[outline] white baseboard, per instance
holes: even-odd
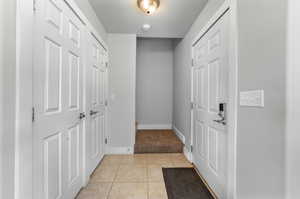
[[[171,130],[172,128],[172,124],[150,124],[152,125],[144,124],[138,124],[137,128],[139,129],[137,130]]]
[[[173,125],[173,129],[177,136],[182,142],[185,146],[185,137],[182,132],[181,132],[174,126]]]
[[[133,154],[134,152],[134,147],[113,147],[109,146],[107,147],[106,148],[106,153],[104,154],[121,154],[119,155],[126,154]]]
[[[185,146],[183,150],[184,152],[184,154],[188,161],[193,162],[193,158],[192,153],[188,150],[189,149]]]

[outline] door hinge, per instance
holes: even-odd
[[[36,121],[35,120],[35,108],[33,106],[32,111],[32,122]]]
[[[190,107],[192,111],[195,107],[195,103],[193,102],[191,102]]]
[[[108,139],[106,137],[105,139],[105,144],[107,144],[108,143]]]
[[[191,152],[193,152],[193,146],[191,144],[190,150],[191,148]]]
[[[105,100],[105,106],[108,106],[108,100]]]
[[[106,68],[108,68],[108,62],[105,63]]]
[[[191,62],[192,68],[194,65],[194,59],[192,59]]]

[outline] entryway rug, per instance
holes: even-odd
[[[165,182],[167,192],[168,196],[168,199],[214,199],[214,198],[209,191],[197,173],[194,168],[163,168],[163,174]]]

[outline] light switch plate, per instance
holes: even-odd
[[[244,91],[240,92],[240,106],[257,107],[264,107],[264,90],[253,90],[251,91]]]

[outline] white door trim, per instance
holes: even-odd
[[[299,143],[300,136],[299,132],[300,128],[299,120],[300,114],[300,109],[299,105],[300,97],[300,78],[299,80],[300,71],[299,67],[300,61],[299,55],[300,45],[300,40],[299,36],[300,28],[300,22],[299,20],[300,16],[299,12],[300,6],[299,0],[289,0],[288,4],[287,47],[287,72],[286,76],[287,80],[286,85],[286,152],[285,150],[286,158],[285,163],[286,161],[285,194],[285,198],[288,199],[298,198],[300,194],[299,186],[300,180],[300,175],[299,168],[300,164],[299,151],[300,150]]]
[[[17,0],[17,40],[16,49],[17,53],[16,90],[16,121],[15,144],[15,198],[33,198],[32,187],[33,189],[33,170],[33,154],[33,137],[32,120],[33,94],[33,59],[33,0]],[[28,50],[28,46],[32,48]]]
[[[192,49],[194,45],[216,22],[224,13],[229,12],[230,23],[229,34],[229,92],[228,115],[228,171],[227,194],[227,198],[234,199],[236,198],[236,144],[237,118],[238,96],[238,59],[237,61],[238,55],[238,40],[237,27],[236,0],[226,0],[223,4],[200,31],[193,41],[191,48]],[[194,141],[193,122],[193,115],[191,110],[191,141],[190,145],[192,146]],[[193,99],[193,91],[191,86],[191,100]],[[193,81],[192,69],[191,72],[191,85]],[[194,57],[193,49],[192,54],[191,61]]]
[[[15,163],[16,161],[15,170],[15,199],[31,199],[33,196],[32,190],[33,186],[33,162],[32,149],[33,145],[32,138],[33,140],[32,122],[31,118],[32,114],[33,101],[32,97],[33,93],[33,84],[32,80],[33,68],[33,59],[32,61],[33,54],[32,50],[27,49],[28,45],[33,47],[33,35],[32,37],[33,28],[34,14],[33,7],[34,9],[33,0],[16,0],[17,4],[17,39],[16,48],[17,52],[16,93],[16,119],[17,117],[16,129],[15,148],[16,152]],[[96,30],[73,0],[65,0],[77,15],[79,16],[86,26],[87,30],[95,35],[104,47],[108,50],[108,47],[100,35]],[[34,0],[38,3],[39,0]]]

